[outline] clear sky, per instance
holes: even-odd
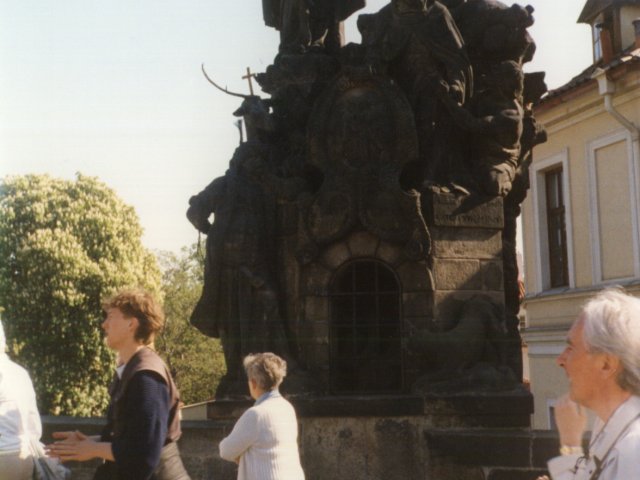
[[[206,83],[199,69],[203,61],[212,77],[232,90],[248,93],[247,81],[241,79],[247,66],[256,72],[264,71],[277,52],[278,32],[263,25],[260,0],[0,0],[0,178],[10,174],[48,173],[56,177],[72,179],[76,172],[98,177],[117,192],[126,203],[135,207],[145,230],[144,244],[154,250],[176,250],[197,240],[197,233],[185,218],[188,199],[225,171],[239,137],[232,112],[239,106],[239,99],[224,95]],[[529,0],[535,11],[536,23],[530,30],[538,46],[536,59],[525,67],[527,71],[545,70],[550,88],[560,86],[591,63],[590,28],[575,23],[586,0]],[[361,41],[354,22],[357,14],[347,22],[347,41]],[[366,9],[359,13],[378,11],[388,0],[368,0]]]

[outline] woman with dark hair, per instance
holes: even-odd
[[[176,442],[181,435],[179,408],[179,394],[167,367],[154,350],[150,348],[154,338],[164,325],[164,313],[151,295],[143,291],[127,290],[119,293],[102,304],[106,315],[102,325],[107,346],[117,353],[118,365],[110,390],[111,400],[107,414],[108,422],[100,437],[89,437],[79,432],[54,432],[53,437],[59,440],[48,447],[51,454],[65,461],[84,461],[96,458],[103,459],[104,463],[97,469],[94,479],[105,480],[190,480],[182,463]]]
[[[247,374],[249,391],[252,398],[256,400],[255,404],[241,416],[231,432],[220,444],[220,457],[239,464],[238,480],[304,480],[304,474],[300,462],[297,442],[298,428],[295,412],[291,404],[279,394],[278,388],[286,374],[287,362],[273,353],[249,354],[244,360],[244,366]]]

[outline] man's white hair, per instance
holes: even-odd
[[[605,289],[587,302],[582,311],[582,318],[584,322],[584,339],[589,351],[607,353],[620,359],[623,369],[618,375],[617,382],[621,388],[636,395],[640,395],[640,299],[627,294],[619,287]]]

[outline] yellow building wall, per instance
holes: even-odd
[[[632,23],[634,19],[640,18],[640,6],[630,5],[621,6],[620,14],[621,22],[621,39],[622,47],[626,48],[634,44],[635,40],[635,34],[634,27]]]
[[[531,424],[535,428],[547,429],[549,425],[548,403],[567,391],[568,384],[563,370],[554,363],[564,347],[566,334],[583,305],[592,295],[605,286],[607,279],[625,279],[625,288],[630,293],[640,297],[640,278],[634,277],[633,242],[639,242],[638,233],[632,229],[631,187],[629,174],[630,136],[623,126],[604,110],[604,102],[598,91],[597,83],[593,81],[560,104],[536,112],[536,119],[546,127],[549,140],[534,149],[531,182],[536,182],[534,171],[556,159],[565,159],[569,183],[568,238],[571,242],[569,250],[573,262],[572,286],[549,290],[536,288],[543,282],[538,277],[537,256],[540,233],[535,229],[533,187],[523,205],[524,266],[527,295],[524,305],[526,313],[526,327],[522,334],[529,354],[529,373],[535,409]],[[640,70],[637,66],[628,70],[623,78],[616,79],[615,108],[636,125],[640,125]],[[594,264],[597,260],[593,235],[594,228],[600,239],[600,267],[603,280],[594,278]],[[593,192],[592,175],[595,175],[597,189]],[[635,168],[640,171],[640,159],[636,159]],[[594,208],[598,210],[599,216],[594,215]],[[596,217],[600,225],[593,225]],[[590,174],[590,162],[594,168]]]
[[[628,260],[633,258],[633,246],[634,236],[629,202],[630,194],[629,177],[628,142],[623,140],[599,149],[595,151],[595,167],[597,179],[597,200],[599,223],[600,249],[600,257],[603,280],[611,280],[632,277],[634,273],[634,264]]]
[[[549,139],[547,143],[537,146],[534,150],[534,165],[566,150],[568,154],[569,173],[570,185],[570,195],[572,227],[572,249],[573,255],[575,287],[588,287],[594,284],[592,262],[590,184],[587,155],[589,143],[618,132],[626,132],[623,126],[615,120],[604,110],[602,97],[598,93],[596,85],[594,81],[591,90],[583,96],[537,115],[537,119],[547,128]],[[523,205],[523,233],[525,240],[524,256],[526,273],[525,280],[528,293],[538,293],[536,286],[539,282],[537,276],[535,242],[539,235],[534,231],[533,214],[533,199],[530,194]],[[615,105],[619,112],[637,125],[640,125],[640,73],[636,77],[620,84],[621,90],[629,90],[629,86],[635,86],[635,90],[616,98]],[[612,190],[605,195],[605,201],[613,192],[620,197],[615,215],[625,219],[630,228],[631,209],[629,198],[628,173],[624,185],[626,197],[623,198],[617,187],[619,183],[611,179]],[[607,249],[620,252],[620,262],[625,261],[629,267],[629,245],[633,238],[633,232],[628,232],[624,240],[607,237]],[[621,143],[615,153],[624,157],[618,159],[618,168],[622,162],[628,162],[628,143]],[[611,153],[601,149],[603,155]]]
[[[530,361],[531,383],[537,386],[534,396],[534,411],[532,423],[533,428],[538,429],[548,429],[551,424],[551,420],[549,417],[549,402],[555,400],[559,396],[558,392],[566,392],[568,389],[568,382],[563,370],[556,365],[556,355],[534,356],[530,355]]]

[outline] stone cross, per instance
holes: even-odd
[[[252,77],[256,76],[255,75],[255,74],[251,72],[249,67],[247,67],[246,70],[247,74],[246,75],[241,77],[243,79],[247,79],[249,84],[250,93],[253,97],[254,94],[252,82]]]

